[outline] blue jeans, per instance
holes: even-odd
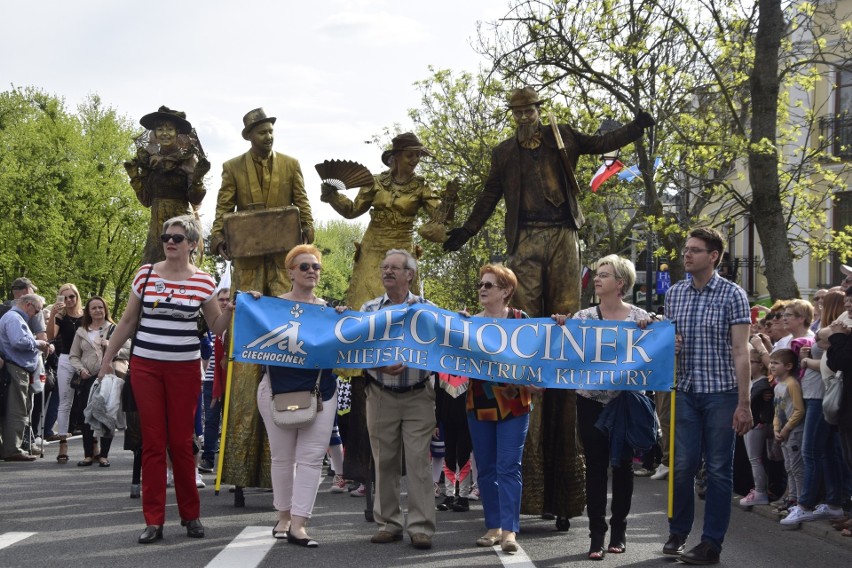
[[[717,393],[698,393],[677,391],[676,396],[673,516],[669,524],[671,533],[685,538],[692,530],[695,510],[694,479],[700,468],[703,455],[706,472],[706,497],[702,541],[721,551],[723,540],[729,524],[733,490],[733,459],[735,443],[735,433],[732,427],[733,416],[737,405],[738,396],[736,391]]]
[[[222,409],[221,403],[211,410],[210,406],[212,401],[213,381],[202,381],[202,391],[204,418],[204,440],[202,454],[201,458],[215,464],[215,454],[219,451],[220,428]]]
[[[483,508],[486,529],[501,529],[505,531],[519,532],[519,521],[521,504],[522,482],[521,465],[525,441],[529,424],[529,414],[500,421],[477,420],[469,412],[468,422],[477,468],[477,483]]]
[[[840,458],[835,454],[830,425],[824,420],[821,399],[805,399],[805,405],[804,430],[802,448],[802,456],[804,464],[804,475],[803,486],[799,491],[798,500],[800,504],[809,509],[813,509],[818,503],[820,483],[824,481],[825,493],[825,502],[836,507],[840,506],[843,500],[840,485],[841,477]]]

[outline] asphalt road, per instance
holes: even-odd
[[[554,523],[533,517],[522,517],[522,533],[517,537],[523,553],[513,556],[474,546],[474,540],[484,532],[481,506],[475,501],[468,513],[440,512],[432,550],[415,551],[407,541],[377,546],[368,542],[376,527],[364,519],[365,500],[328,492],[331,478],[324,478],[308,533],[321,543],[319,549],[304,549],[270,537],[275,518],[270,491],[246,491],[246,508],[236,508],[226,486],[218,496],[214,495],[212,475],[204,475],[210,486],[202,491],[202,516],[207,536],[203,539],[188,539],[180,526],[173,492],[170,488],[164,539],[152,545],[137,545],[136,538],[144,527],[139,499],[129,499],[131,454],[121,450],[122,440],[118,432],[109,468],[75,466],[83,452],[79,437],[70,443],[71,462],[65,465],[56,464],[57,444],[46,446],[45,458],[32,463],[0,463],[0,567],[95,567],[150,568],[322,566],[370,568],[387,566],[448,567],[548,567],[574,565],[660,566],[677,564],[675,560],[660,553],[668,532],[665,513],[666,482],[637,478],[628,531],[628,549],[624,555],[608,555],[603,562],[587,561],[588,537],[586,518],[573,519],[570,532],[555,532]],[[722,557],[722,566],[774,567],[787,566],[849,567],[852,562],[852,538],[842,538],[826,522],[812,523],[799,531],[783,531],[767,510],[747,512],[735,508]],[[699,518],[687,547],[699,542],[701,504]]]

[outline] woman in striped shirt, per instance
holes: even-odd
[[[195,465],[193,455],[193,419],[201,386],[199,378],[200,356],[196,317],[202,313],[210,329],[217,335],[223,333],[230,322],[233,307],[230,303],[222,312],[214,295],[216,285],[212,277],[195,266],[191,260],[201,240],[201,226],[191,215],[173,217],[164,223],[161,239],[166,259],[160,263],[142,265],[134,277],[127,307],[110,341],[99,376],[111,372],[111,363],[121,345],[132,336],[138,320],[131,362],[133,392],[138,407],[143,440],[142,471],[142,503],[146,526],[137,542],[146,544],[162,538],[166,498],[166,457],[167,447],[173,464],[175,489],[182,526],[186,526],[188,537],[203,538],[204,530],[200,520],[200,501],[195,482]]]

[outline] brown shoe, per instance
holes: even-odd
[[[388,543],[401,541],[403,537],[401,533],[392,533],[388,531],[382,530],[377,533],[371,537],[371,543],[380,544],[384,544]]]
[[[36,456],[32,455],[24,454],[15,454],[4,458],[4,461],[9,462],[30,462],[36,460]]]
[[[416,533],[411,535],[411,543],[414,548],[424,550],[431,549],[432,545],[432,537],[423,533]]]

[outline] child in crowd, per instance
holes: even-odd
[[[801,451],[805,407],[800,384],[798,380],[798,357],[791,349],[778,349],[770,355],[769,371],[776,377],[774,430],[776,440],[781,442],[788,479],[788,508],[790,514],[794,513],[799,490],[802,486],[804,473]],[[786,518],[781,520],[781,524],[785,526],[789,525]]]
[[[767,441],[772,437],[774,416],[774,392],[767,376],[768,371],[757,351],[750,344],[749,351],[751,374],[750,403],[753,420],[753,428],[744,437],[745,445],[752,471],[755,487],[738,503],[743,507],[750,507],[756,505],[765,505],[769,503],[767,474],[763,462]]]

